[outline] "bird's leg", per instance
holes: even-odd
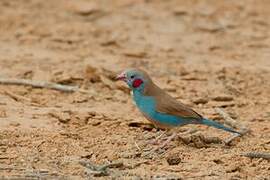
[[[165,142],[164,142],[159,146],[158,146],[151,151],[154,152],[158,150],[158,149],[162,149],[163,148],[174,139],[177,134],[177,133],[174,132],[171,136],[169,136]]]
[[[155,138],[155,140],[159,140],[166,132],[167,131],[163,131],[162,133]]]
[[[155,138],[155,139],[150,141],[151,144],[157,144],[158,140],[161,139],[162,135],[163,137],[165,133],[166,135],[166,131],[164,131],[159,135]]]
[[[170,140],[171,142],[175,137],[177,134],[174,132],[172,135],[167,138],[167,140],[158,148],[162,148],[165,147],[169,142],[170,144]]]

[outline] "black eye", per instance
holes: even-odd
[[[133,75],[131,75],[130,78],[132,79],[136,76]]]

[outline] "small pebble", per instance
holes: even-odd
[[[212,98],[213,100],[218,101],[232,101],[233,99],[233,97],[228,95],[219,95],[217,96]]]
[[[168,157],[166,158],[168,159],[166,159],[169,165],[177,165],[181,162],[181,158],[174,154],[175,155],[172,155]]]
[[[194,100],[193,99],[193,103],[198,104],[205,104],[209,101],[205,98],[199,98]]]

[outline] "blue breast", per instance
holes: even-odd
[[[137,106],[140,110],[141,111],[152,119],[162,124],[172,126],[178,126],[183,125],[188,123],[189,122],[185,119],[178,116],[174,116],[169,114],[160,113],[156,111],[156,101],[153,97],[149,96],[144,96],[138,91],[133,91],[133,98],[136,103]]]

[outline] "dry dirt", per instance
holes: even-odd
[[[240,155],[249,152],[270,152],[270,12],[270,0],[230,0],[226,1],[208,0],[170,0],[166,1],[156,0],[115,0],[111,1],[99,0],[93,1],[69,0],[23,0],[19,1],[0,0],[0,78],[22,78],[40,81],[50,81],[62,84],[79,86],[89,92],[66,93],[48,89],[9,85],[0,85],[0,174],[1,178],[36,179],[84,179],[88,178],[113,179],[171,179],[175,178],[190,179],[270,179],[270,164],[268,160],[260,158],[252,159]],[[198,130],[185,139],[176,138],[165,148],[147,156],[144,151],[157,146],[147,143],[161,133],[149,125],[134,106],[128,90],[123,83],[113,81],[113,76],[128,67],[141,67],[148,71],[158,85],[165,89],[173,96],[192,107],[205,116],[223,122],[225,121],[215,112],[214,107],[221,107],[241,124],[251,129],[251,133],[236,139],[228,146],[219,142],[231,136],[228,133],[208,127],[191,125],[180,128],[181,133],[194,129]],[[80,164],[82,160],[98,166],[118,162],[124,163],[100,171],[85,167]],[[206,142],[207,137],[217,141]]]

